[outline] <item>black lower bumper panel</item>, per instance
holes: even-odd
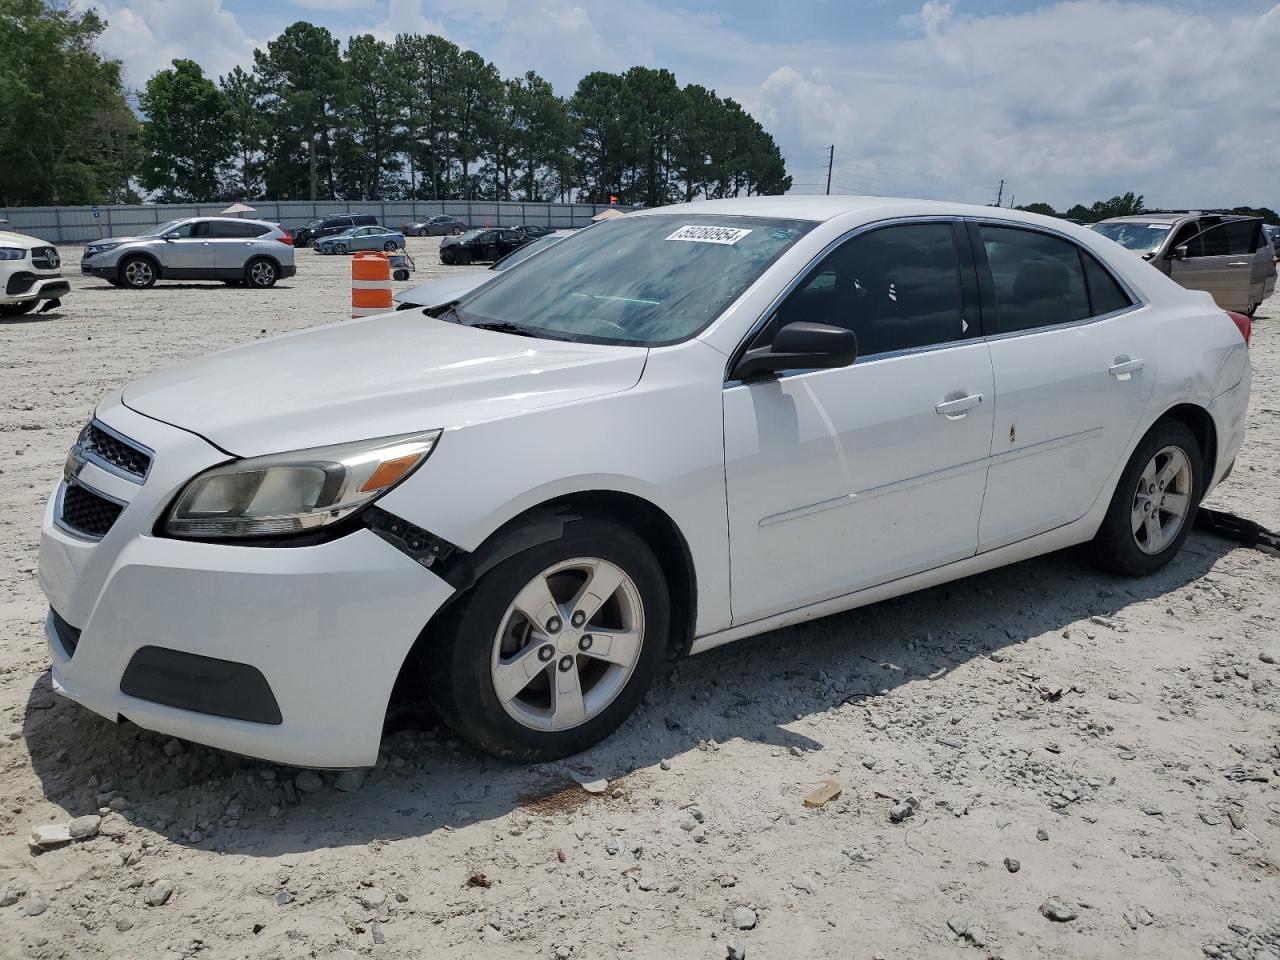
[[[143,646],[135,652],[121,679],[120,688],[123,693],[144,700],[219,717],[273,725],[282,724],[282,718],[276,699],[264,675],[254,666],[155,646]]]

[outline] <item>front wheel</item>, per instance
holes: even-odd
[[[1244,313],[1251,318],[1255,315],[1260,304],[1251,302],[1245,309]]]
[[[333,245],[334,254],[345,255],[348,251],[347,245],[343,243],[337,243]]]
[[[458,734],[483,751],[516,761],[545,762],[580,752],[606,738],[633,712],[651,683],[666,654],[669,632],[669,597],[661,567],[647,544],[629,529],[609,521],[586,519],[569,522],[560,538],[530,548],[493,567],[462,597],[433,632],[425,663],[425,680],[438,713]]]
[[[124,259],[120,264],[119,275],[125,286],[135,289],[146,289],[154,286],[157,278],[157,272],[154,262],[144,256],[131,256]]]
[[[1187,425],[1177,421],[1165,421],[1155,425],[1137,446],[1120,479],[1110,505],[1090,548],[1094,563],[1118,575],[1132,577],[1148,575],[1164,567],[1179,552],[1193,524],[1204,486],[1204,467],[1198,441]]]
[[[0,305],[0,316],[19,316],[27,314],[37,306],[38,301],[34,299],[13,303]]]
[[[388,241],[384,243],[383,248],[384,252],[392,253],[399,249],[399,245],[394,241]]]
[[[274,286],[279,276],[279,271],[275,263],[265,258],[261,258],[250,262],[246,269],[246,282],[252,287],[264,289]]]

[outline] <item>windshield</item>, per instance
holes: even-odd
[[[479,229],[473,229],[465,232],[457,237],[458,242],[463,242],[475,239],[487,230]]]
[[[157,225],[137,235],[141,237],[154,236],[161,236],[175,229],[181,224],[185,222],[183,219],[175,219]]]
[[[495,271],[504,271],[527,259],[531,256],[564,239],[563,236],[551,234],[519,247],[492,265],[489,269]]]
[[[1105,222],[1092,225],[1093,230],[1131,250],[1145,253],[1154,252],[1160,247],[1171,228],[1171,224],[1148,222]]]
[[[589,342],[653,346],[678,342],[697,334],[752,283],[781,253],[816,225],[811,222],[768,218],[689,215],[622,216],[593,226],[555,244],[539,256],[539,269],[508,271],[461,302],[458,312],[461,322],[514,324],[535,334]]]

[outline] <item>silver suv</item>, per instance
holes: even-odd
[[[223,217],[199,217],[170,220],[133,237],[117,237],[88,243],[80,266],[83,274],[101,277],[116,286],[144,289],[152,286],[159,279],[220,281],[268,289],[279,279],[293,276],[296,272],[292,237],[277,225],[263,221]]]
[[[1221,308],[1253,315],[1259,305],[1273,293],[1276,285],[1276,252],[1264,235],[1262,221],[1257,218],[1189,211],[1144,214],[1110,219],[1092,225],[1092,229],[1139,254],[1185,288],[1208,291]]]

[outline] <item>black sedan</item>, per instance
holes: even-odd
[[[452,216],[440,215],[408,225],[404,231],[406,235],[419,237],[433,236],[460,235],[468,230],[468,224]]]
[[[470,230],[456,237],[447,237],[440,242],[440,259],[443,264],[466,264],[474,262],[495,262],[519,247],[535,239],[513,229],[503,228]]]

